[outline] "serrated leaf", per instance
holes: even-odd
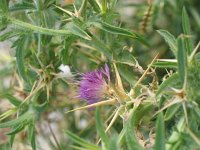
[[[155,141],[154,150],[165,150],[165,130],[164,121],[163,114],[162,112],[160,113],[159,114],[157,118],[156,125],[156,137]]]
[[[98,28],[111,33],[115,34],[122,35],[134,38],[138,37],[135,35],[137,34],[132,33],[132,32],[122,28],[114,26],[104,22],[92,22],[91,24]]]
[[[64,36],[72,34],[69,30],[65,30],[53,29],[45,28],[38,26],[27,23],[13,18],[9,18],[10,22],[17,27],[19,27],[21,29],[32,31],[36,32],[34,33],[39,33],[49,35],[58,35],[62,36],[62,35]]]
[[[184,45],[184,41],[182,37],[179,37],[177,43],[178,41],[178,52],[177,56],[178,64],[178,70],[179,76],[182,82],[183,83],[184,83],[186,75],[187,61],[187,57],[186,50]]]
[[[72,22],[71,22],[67,24],[66,27],[71,33],[78,36],[83,38],[87,40],[91,40],[91,37],[83,30],[75,24]]]
[[[182,11],[182,23],[183,31],[186,36],[189,36],[184,38],[184,39],[186,47],[187,53],[190,54],[191,54],[191,53],[193,49],[193,45],[192,40],[190,36],[191,36],[190,25],[189,18],[185,8],[185,6]]]
[[[177,56],[177,49],[178,51],[176,40],[174,36],[170,33],[168,31],[162,30],[157,30],[157,31],[164,39],[168,45],[175,56]]]
[[[104,31],[109,32],[113,34],[115,34],[129,37],[133,38],[141,42],[147,46],[149,46],[148,42],[143,38],[136,33],[133,32],[126,29],[114,26],[105,22],[90,22],[90,24]]]
[[[101,121],[99,112],[99,108],[97,106],[95,114],[96,124],[97,131],[100,137],[105,144],[108,149],[109,146],[109,139],[105,132],[105,128],[104,130],[103,125]]]
[[[71,131],[66,131],[67,136],[76,143],[88,149],[89,150],[99,150],[101,149],[97,146],[93,144],[92,144],[85,140],[70,132]]]
[[[25,37],[22,38],[20,38],[16,41],[15,42],[16,46],[17,44],[16,49],[16,55],[15,53],[16,58],[17,68],[21,77],[24,78],[22,79],[28,83],[29,81],[27,77],[27,70],[24,63],[24,46],[28,39]]]

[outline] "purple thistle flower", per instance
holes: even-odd
[[[79,98],[87,100],[90,104],[94,103],[102,99],[105,95],[107,90],[108,84],[107,84],[105,79],[106,77],[109,82],[110,80],[110,72],[109,68],[107,64],[105,64],[105,68],[104,69],[102,68],[98,70],[96,70],[83,74],[80,83],[79,94],[78,96]]]

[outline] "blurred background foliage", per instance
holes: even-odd
[[[1,43],[0,52],[0,129],[0,149],[18,149],[22,150],[33,149],[111,149],[115,150],[148,149],[183,149],[199,149],[200,145],[200,121],[199,93],[199,56],[195,55],[194,62],[185,60],[186,55],[190,57],[192,52],[187,50],[187,55],[180,50],[186,45],[185,49],[194,50],[200,38],[200,1],[196,0],[70,0],[0,0],[0,39]],[[153,59],[158,54],[158,59],[167,59],[166,63],[156,62],[150,70],[140,86],[135,89],[136,99],[146,99],[140,104],[139,109],[133,109],[129,106],[130,112],[122,109],[121,117],[116,120],[109,132],[105,134],[103,129],[118,106],[105,106],[98,110],[83,110],[65,114],[66,111],[86,105],[85,101],[76,98],[77,86],[81,73],[93,70],[107,63],[111,70],[111,81],[115,82],[116,77],[114,68],[111,64],[116,63],[125,91],[129,91],[143,74]],[[180,103],[180,97],[184,99],[185,92],[189,103]],[[102,140],[101,144],[90,144],[98,142],[99,136]],[[59,67],[65,65],[64,71]],[[184,87],[187,81],[189,86]],[[127,122],[126,114],[130,120]],[[189,67],[184,69],[184,64]],[[187,48],[187,44],[192,47]],[[187,91],[182,92],[182,88]],[[168,78],[167,82],[163,81]]]

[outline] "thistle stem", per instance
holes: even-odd
[[[131,95],[129,96],[133,96],[134,94],[134,92],[136,88],[138,85],[139,84],[140,84],[142,80],[143,80],[150,69],[156,59],[157,59],[158,55],[159,54],[157,54],[152,61],[148,66],[148,67],[140,78],[136,83],[132,89],[131,90],[129,94]]]
[[[51,127],[49,120],[48,122],[48,126],[51,133],[55,142],[57,146],[58,150],[61,150],[61,147],[54,133],[52,128]]]
[[[82,110],[94,107],[98,106],[107,105],[113,104],[117,101],[114,97],[114,99],[107,100],[99,102],[85,106],[74,109],[66,112],[67,113],[73,112],[78,110]]]

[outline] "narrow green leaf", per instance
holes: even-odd
[[[177,56],[177,45],[175,37],[170,33],[168,31],[162,30],[157,30],[157,31],[164,39],[168,45],[175,56]]]
[[[71,22],[67,24],[66,27],[71,33],[78,36],[83,38],[87,40],[91,40],[91,37],[83,30],[75,24],[72,22]]]
[[[23,130],[25,126],[24,124],[19,124],[21,125],[18,125],[14,127],[13,128],[13,129],[5,134],[9,135],[13,135]]]
[[[178,40],[178,52],[177,56],[178,62],[178,70],[179,76],[182,82],[183,84],[185,79],[186,73],[187,63],[187,59],[186,50],[184,45],[184,41],[182,37],[179,37]]]
[[[27,38],[23,37],[24,38],[20,38],[16,41],[17,43],[16,52],[15,57],[16,55],[17,68],[21,77],[24,78],[22,79],[28,83],[29,82],[27,76],[27,70],[24,64],[24,46],[26,41],[27,43]]]
[[[109,139],[105,132],[103,125],[101,121],[99,112],[99,108],[96,108],[95,117],[96,121],[96,125],[97,131],[100,137],[105,144],[108,149],[109,146]]]
[[[118,142],[121,146],[126,145],[128,146],[128,150],[131,150],[131,148],[138,150],[142,150],[144,149],[142,145],[140,145],[140,144],[137,137],[135,132],[138,124],[142,121],[146,121],[152,119],[150,118],[152,110],[155,110],[155,106],[150,103],[144,105],[142,104],[137,108],[132,109],[130,113],[129,119],[126,124],[125,126],[120,133],[119,136]],[[144,115],[144,114],[148,114],[149,115]],[[129,128],[128,130],[126,129]],[[126,144],[125,142],[126,139]],[[132,121],[131,119],[132,117]]]
[[[32,149],[35,150],[36,150],[36,142],[35,139],[36,141],[35,136],[35,127],[34,123],[32,124],[31,122],[28,127],[28,131],[29,141],[31,144]]]
[[[190,10],[194,19],[194,20],[196,23],[199,29],[200,27],[200,15],[197,10],[193,8],[193,9]]]
[[[173,83],[179,79],[179,75],[176,73],[173,74],[168,78],[164,81],[162,83],[159,87],[156,93],[156,96],[158,96],[168,87]]]
[[[107,11],[107,0],[102,0],[101,2],[102,14],[105,14]]]
[[[31,3],[21,2],[23,3],[19,3],[12,5],[13,6],[9,7],[9,11],[16,11],[29,10],[35,10],[35,8],[33,4]]]
[[[137,112],[137,110],[136,110],[137,108],[135,108],[130,111],[133,111],[129,114],[131,114],[128,121],[126,128],[126,134],[125,132],[127,147],[128,145],[128,150],[144,150],[144,149],[140,144],[136,136],[135,131],[136,123],[135,125],[136,121],[135,119],[137,115],[136,111]]]
[[[71,147],[71,145],[69,146],[75,150],[88,150],[88,149],[77,146],[73,145]]]
[[[89,0],[83,0],[80,8],[78,12],[80,16],[85,17],[86,15],[87,5],[87,1]]]
[[[149,119],[150,121],[150,116],[149,114],[155,110],[155,106],[151,103],[145,103],[147,104],[142,104],[137,108],[139,109],[135,112],[134,119],[134,123],[135,125],[139,124],[142,120],[146,120]]]
[[[156,123],[156,138],[154,148],[154,150],[165,150],[165,131],[163,114],[162,111],[158,116]]]
[[[185,6],[182,11],[182,23],[183,31],[186,36],[184,39],[186,47],[187,53],[190,54],[191,54],[192,50],[193,50],[193,46],[191,37],[189,36],[191,36],[190,25],[189,18],[185,8]]]
[[[133,72],[133,68],[130,68],[132,67],[125,65],[121,64],[119,65],[118,66],[118,70],[120,74],[130,85],[134,85],[138,79],[137,76],[132,76],[134,75],[132,74],[137,72]]]
[[[117,140],[118,142],[118,135],[113,135],[111,138],[109,145],[109,150],[119,150],[119,146]]]
[[[181,105],[182,104],[175,104],[171,106],[166,110],[166,112],[164,116],[164,120],[167,121],[171,119],[176,113],[179,109]]]
[[[117,61],[117,63],[126,64],[130,66],[136,66],[137,62],[138,63],[136,59],[130,52],[124,51],[118,55],[116,63]]]
[[[110,3],[110,8],[114,10],[116,5],[117,5],[118,0],[111,0]]]
[[[91,24],[100,29],[111,33],[114,34],[122,35],[134,38],[138,37],[137,36],[137,35],[133,33],[132,32],[122,28],[114,26],[104,22],[91,22]]]
[[[92,144],[87,141],[83,139],[82,139],[76,135],[70,132],[71,131],[66,131],[67,136],[76,143],[88,149],[89,150],[99,150],[101,149],[97,146],[93,144]]]
[[[12,147],[15,137],[15,133],[14,135],[11,135],[9,141],[10,147]]]
[[[200,109],[197,105],[196,107],[194,107],[193,111],[195,112],[198,117],[199,121],[200,119]]]
[[[67,38],[64,42],[64,46],[61,52],[61,57],[60,55],[62,63],[62,64],[66,64],[65,65],[69,64],[70,55],[69,54],[69,49],[71,45],[77,38],[73,36],[71,36],[67,37]]]
[[[29,30],[31,30],[37,33],[45,34],[48,35],[66,35],[73,34],[70,31],[66,30],[50,29],[41,27],[27,23],[13,18],[9,18],[10,22],[18,27],[20,27],[20,29]]]
[[[21,31],[11,31],[7,32],[1,35],[0,37],[0,41],[3,41],[9,39],[13,37],[21,34]]]
[[[13,120],[3,123],[0,123],[0,128],[6,128],[16,126],[25,122],[27,122],[33,119],[32,117],[33,115],[28,112],[25,113],[17,118]]]
[[[152,66],[154,67],[163,68],[177,68],[177,62],[161,61],[157,60],[159,61],[154,62]]]
[[[138,69],[137,67],[138,63],[137,61],[131,53],[126,51],[123,51],[123,53],[119,54],[117,58],[116,63],[120,64],[116,66],[118,66],[118,70],[121,76],[126,80],[132,85],[134,85],[134,84],[137,80],[137,75],[133,76],[133,74],[137,74],[137,69]]]
[[[100,13],[100,11],[101,11],[99,6],[96,0],[88,0],[88,1],[93,8],[95,12]]]
[[[3,30],[7,27],[8,21],[6,15],[7,17],[8,11],[8,4],[9,4],[7,0],[0,0],[0,31]]]
[[[7,98],[5,99],[9,100],[9,102],[15,106],[19,106],[21,103],[21,101],[15,97],[8,93],[0,93],[0,97]]]
[[[185,121],[184,116],[180,116],[182,117],[178,120],[177,121],[176,125],[173,130],[173,131],[168,139],[167,143],[173,144],[178,142],[180,138],[182,130],[183,131],[185,127]]]
[[[149,46],[148,42],[142,37],[136,33],[133,32],[123,28],[117,27],[107,23],[103,22],[91,22],[88,24],[90,24],[104,31],[114,34],[125,36],[133,38],[139,41],[147,46]]]
[[[8,11],[8,3],[10,3],[6,0],[0,0],[0,13],[2,10],[2,13],[7,13]]]

